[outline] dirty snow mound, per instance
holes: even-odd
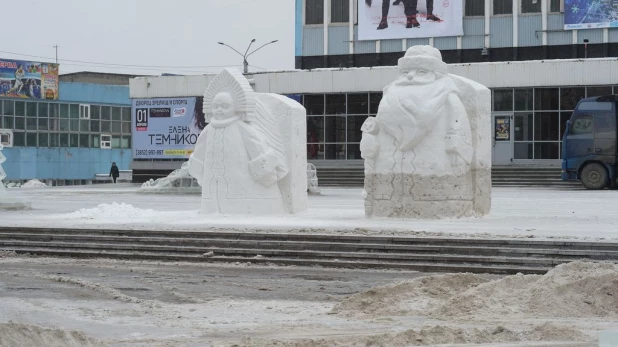
[[[18,255],[16,252],[12,251],[10,251],[0,250],[0,258],[9,258],[18,257]]]
[[[353,295],[333,307],[332,312],[346,316],[361,316],[365,315],[374,316],[397,315],[426,315],[427,311],[449,299],[456,294],[489,281],[481,276],[467,273],[457,274],[440,275],[423,277],[408,281],[373,288],[365,292]]]
[[[34,179],[28,181],[22,185],[21,184],[21,188],[46,188],[47,186],[46,184],[36,179]]]
[[[496,326],[477,328],[467,328],[444,326],[430,326],[417,330],[409,330],[396,334],[386,334],[364,337],[329,338],[289,340],[267,340],[246,338],[237,346],[248,347],[264,347],[268,346],[289,347],[377,347],[404,346],[420,346],[454,344],[464,344],[468,346],[480,344],[509,343],[532,341],[537,342],[546,341],[557,342],[561,341],[580,342],[587,342],[594,339],[573,328],[546,323],[530,329],[522,330],[511,330],[501,326]]]
[[[91,338],[79,331],[69,331],[58,329],[48,329],[38,326],[13,323],[4,323],[0,325],[0,346],[23,347],[39,346],[54,347],[105,347],[106,345]]]
[[[109,218],[113,220],[117,220],[121,217],[126,217],[131,218],[138,217],[145,218],[149,216],[156,216],[157,214],[153,209],[139,209],[130,204],[114,202],[110,204],[101,204],[94,208],[87,209],[83,208],[74,212],[67,214],[66,217],[80,219],[91,219],[100,218],[104,219]]]
[[[516,275],[479,285],[451,298],[436,309],[430,316],[445,319],[456,317],[462,318],[515,317],[530,317],[534,318],[551,317],[570,317],[577,318],[600,317],[618,317],[618,265],[611,263],[598,263],[578,261],[560,265],[543,275]]]

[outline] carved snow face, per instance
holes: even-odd
[[[233,97],[227,92],[221,92],[214,97],[212,104],[212,109],[213,115],[215,119],[220,120],[228,119],[232,117],[236,116],[236,112]]]
[[[400,70],[401,75],[400,75],[398,84],[403,85],[419,85],[426,84],[436,81],[436,76],[434,71],[428,70],[420,68],[415,68],[411,69],[403,67]]]

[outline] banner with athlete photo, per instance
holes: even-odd
[[[462,0],[358,0],[358,40],[375,40],[456,36],[463,36],[463,4]]]
[[[59,88],[59,71],[58,64],[24,61],[5,59],[0,59],[0,97],[31,99],[37,99],[58,100]]]

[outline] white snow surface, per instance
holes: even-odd
[[[46,188],[47,186],[46,184],[36,179],[33,179],[28,181],[19,187],[23,188]]]
[[[365,219],[362,189],[322,188],[322,195],[309,195],[309,207],[307,212],[281,217],[264,216],[204,215],[200,213],[200,195],[138,194],[139,185],[129,184],[102,184],[93,186],[53,187],[35,190],[13,190],[14,196],[32,203],[32,211],[4,211],[0,213],[0,226],[103,228],[178,230],[223,230],[321,233],[434,236],[541,238],[618,239],[618,191],[599,191],[571,190],[548,188],[494,188],[492,194],[492,210],[486,217],[442,220],[380,219]]]

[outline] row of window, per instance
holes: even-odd
[[[305,25],[324,24],[324,6],[325,0],[305,0]],[[349,23],[349,0],[330,0],[330,23]],[[460,0],[465,2],[464,11],[464,16],[485,16],[485,0]],[[513,13],[513,0],[491,0],[491,13],[494,15],[508,15]],[[542,0],[515,0],[520,2],[520,13],[524,14],[529,13],[542,13],[541,9]],[[548,12],[555,13],[563,12],[564,0],[548,0]],[[380,0],[373,0],[377,2]]]
[[[588,87],[548,88],[503,89],[493,89],[492,110],[496,112],[505,111],[527,111],[532,110],[555,111],[572,111],[580,100],[584,98],[618,93],[618,86],[592,86]]]
[[[3,143],[8,143],[13,146],[38,147],[69,147],[92,148],[131,148],[131,108],[118,106],[81,104],[43,102],[35,101],[9,100],[0,100],[0,127],[4,136]]]
[[[20,117],[45,118],[62,118],[104,120],[123,121],[131,122],[131,107],[123,107],[100,105],[92,105],[60,103],[36,102],[19,101],[11,100],[4,100],[0,102],[0,115],[6,115]]]
[[[89,148],[110,148],[127,149],[131,148],[131,136],[110,135],[100,134],[79,134],[59,133],[37,132],[11,132],[2,134],[8,137],[3,140],[3,144],[8,145],[22,147],[47,147],[54,148],[58,147]]]

